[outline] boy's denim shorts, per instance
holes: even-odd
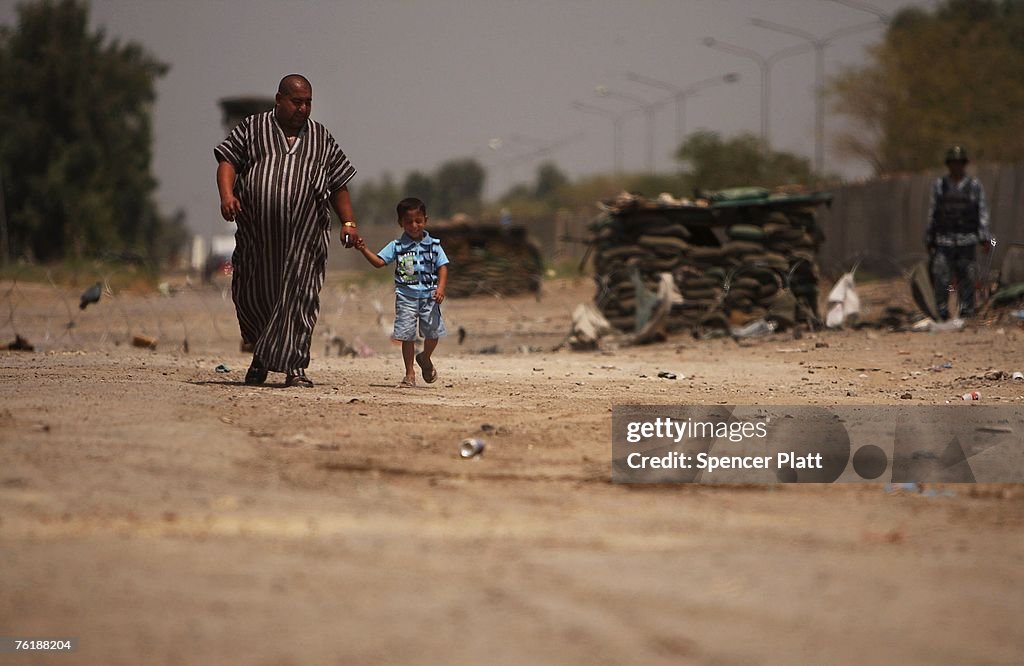
[[[440,305],[431,297],[432,292],[425,292],[423,297],[417,298],[396,292],[395,318],[393,339],[403,341],[415,341],[417,337],[417,324],[419,328],[419,335],[425,339],[434,339],[446,336],[447,331],[441,315]]]

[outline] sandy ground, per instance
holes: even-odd
[[[5,339],[18,332],[41,348],[34,353],[0,351],[0,636],[76,637],[77,654],[0,655],[2,663],[89,664],[682,664],[1013,664],[1024,660],[1024,493],[1019,486],[952,486],[940,497],[885,492],[881,484],[735,487],[614,485],[610,481],[610,409],[613,404],[943,404],[977,388],[986,404],[1024,404],[1024,382],[976,379],[988,369],[1020,370],[1023,329],[988,325],[942,335],[862,331],[774,336],[745,343],[676,337],[660,345],[595,352],[548,351],[567,333],[572,306],[593,296],[587,280],[554,282],[541,299],[481,297],[449,302],[448,324],[468,331],[463,346],[450,337],[438,348],[439,383],[410,390],[393,388],[401,376],[399,351],[386,340],[392,299],[387,285],[329,283],[311,369],[314,389],[284,389],[276,375],[265,388],[241,384],[247,358],[239,351],[230,303],[217,288],[186,289],[173,296],[119,294],[79,312],[76,290],[2,283]],[[325,356],[327,331],[377,352],[367,357]],[[458,442],[469,435],[486,439],[485,455],[468,461],[457,457]],[[131,334],[159,336],[156,351],[133,348]],[[891,286],[875,288],[878,302],[892,296]]]

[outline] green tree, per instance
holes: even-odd
[[[676,153],[676,158],[684,164],[683,182],[693,189],[710,190],[741,186],[755,186],[770,187],[789,184],[808,184],[814,179],[809,160],[787,152],[770,150],[761,139],[751,134],[743,134],[724,141],[716,132],[702,131],[690,135]]]
[[[427,207],[428,212],[433,210],[434,198],[434,181],[430,176],[419,171],[413,171],[406,176],[403,189],[403,197],[416,197],[423,201]]]
[[[930,12],[915,7],[896,14],[881,43],[871,49],[869,65],[861,68],[847,68],[830,85],[834,109],[853,120],[853,128],[837,137],[836,148],[846,155],[869,162],[877,172],[924,169],[939,164],[948,145],[961,142],[969,147],[973,157],[997,161],[1015,161],[1024,157],[1024,21],[1024,3],[1019,0],[947,0]]]
[[[509,208],[514,212],[520,215],[528,214],[538,216],[553,213],[565,204],[565,195],[571,187],[571,182],[567,175],[553,162],[545,161],[538,166],[534,184],[520,183],[513,185],[499,200],[500,206]]]
[[[560,170],[554,162],[546,161],[539,166],[537,170],[536,183],[533,194],[537,199],[550,202],[553,207],[557,207],[559,202],[557,200],[559,190],[564,187],[569,183],[569,179],[564,172]]]
[[[142,251],[157,258],[163,221],[152,198],[157,184],[151,173],[152,142],[151,111],[155,98],[155,81],[169,69],[134,42],[109,41],[103,31],[89,32],[87,4],[76,0],[42,0],[18,5],[16,26],[0,28],[0,155],[11,253],[47,260],[97,255],[111,251]]]
[[[434,178],[435,196],[434,208],[438,217],[447,217],[460,212],[472,215],[479,213],[482,206],[482,194],[486,176],[486,172],[477,160],[469,158],[446,161],[440,166]]]

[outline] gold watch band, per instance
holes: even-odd
[[[343,228],[344,227],[355,227],[357,226],[355,221],[346,221],[342,223]]]

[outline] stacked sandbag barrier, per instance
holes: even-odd
[[[543,261],[539,250],[521,227],[504,227],[500,225],[460,224],[443,224],[431,225],[430,233],[440,239],[451,264],[446,292],[448,296],[459,297],[483,294],[513,295],[539,291],[543,274]]]
[[[608,321],[619,330],[630,331],[638,328],[636,316],[639,298],[642,311],[645,297],[656,291],[660,273],[666,272],[674,274],[689,265],[691,252],[698,249],[691,244],[703,240],[700,224],[708,224],[712,219],[707,205],[666,205],[623,194],[613,202],[605,203],[605,213],[593,223],[593,252],[597,290],[595,304]],[[670,326],[677,329],[685,324],[683,306],[676,306],[670,316]],[[694,306],[687,304],[685,310],[693,312]]]
[[[696,332],[723,331],[760,319],[772,320],[779,328],[817,321],[818,271],[815,252],[822,239],[815,223],[815,207],[828,201],[827,195],[771,196],[765,191],[752,201],[714,200],[684,201],[670,204],[623,196],[605,204],[606,211],[592,226],[597,306],[611,324],[624,332],[637,329],[644,315],[644,301],[655,288],[661,272],[671,273],[684,301],[672,308],[668,320],[668,330],[690,329]]]

